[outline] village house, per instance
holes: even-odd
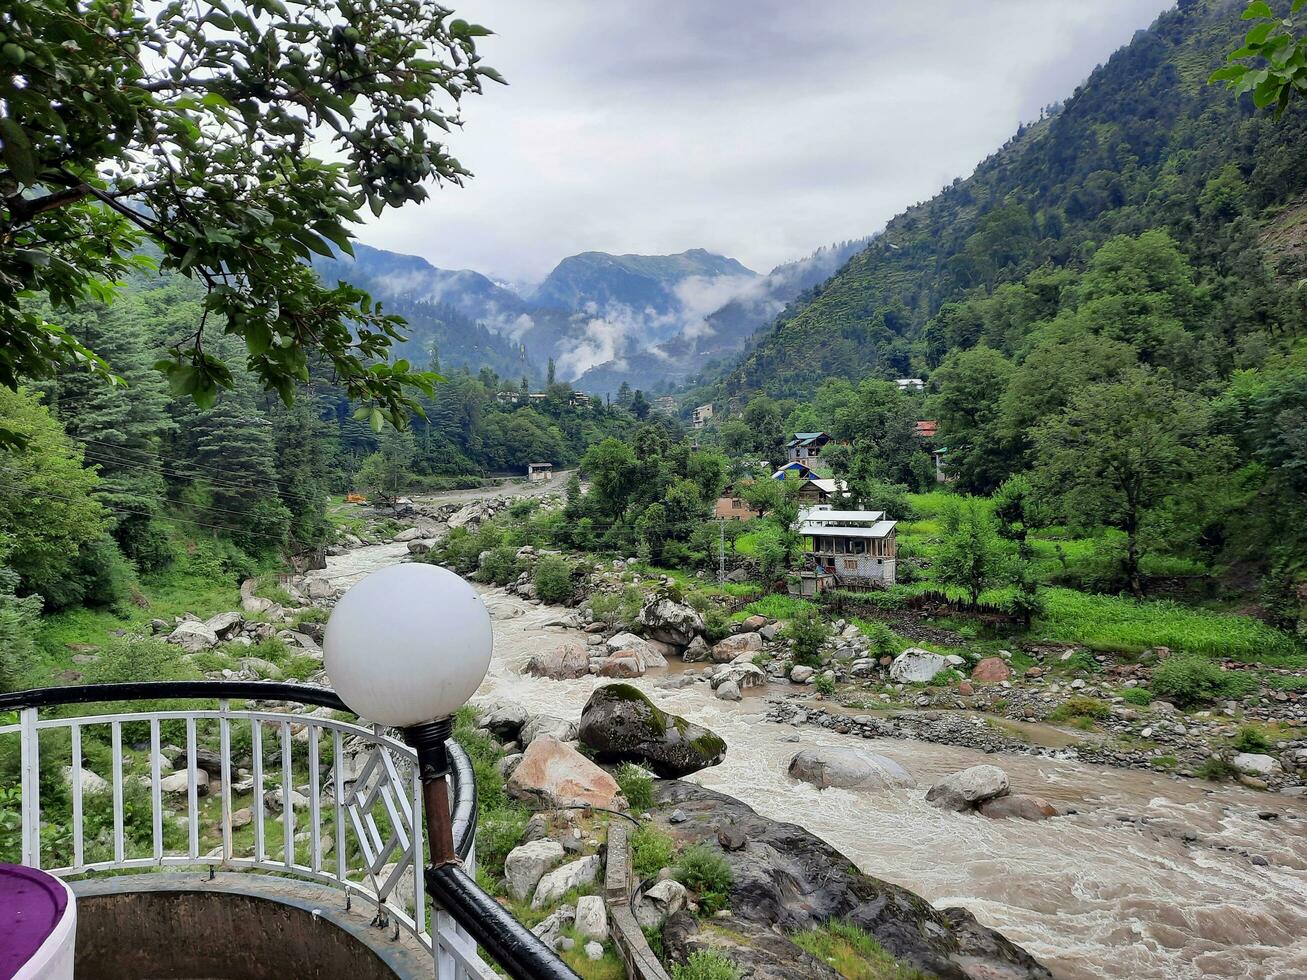
[[[672,395],[665,395],[657,397],[652,401],[654,411],[670,416],[675,417],[678,411],[678,405],[676,397]]]
[[[853,588],[894,584],[896,572],[896,522],[885,518],[884,511],[840,510],[826,504],[800,511],[798,531],[805,541],[805,556],[815,574],[832,577],[836,586]]]
[[[692,422],[694,429],[703,428],[713,417],[714,411],[712,403],[708,403],[697,407],[693,410],[692,417]]]
[[[950,482],[952,478],[947,472],[945,466],[945,456],[948,450],[944,447],[931,445],[928,448],[934,467],[935,479],[939,482]],[[938,428],[938,421],[930,420],[916,421],[914,434],[927,443],[933,443],[937,436]]]
[[[717,499],[714,506],[714,517],[718,519],[737,520],[747,520],[758,515],[740,495],[735,484],[728,484]]]
[[[502,405],[514,405],[519,404],[524,400],[524,396],[520,391],[510,390],[503,390],[496,393],[496,401]]]
[[[819,457],[823,448],[830,442],[831,437],[823,432],[798,433],[786,444],[787,456],[791,462],[805,462]]]
[[[553,464],[548,462],[536,462],[527,464],[527,474],[528,482],[539,482],[552,480],[553,472]]]
[[[590,395],[586,393],[573,391],[569,397],[569,404],[574,407],[579,407],[588,406],[590,401]]]
[[[810,475],[801,477],[797,475],[793,478],[801,480],[796,498],[801,505],[812,506],[838,503],[848,498],[848,488],[846,482],[841,480],[819,478]],[[714,518],[746,520],[762,514],[751,509],[748,503],[741,498],[735,485],[728,485],[714,504]],[[773,473],[773,478],[784,479],[787,467]],[[748,483],[740,483],[741,488]]]
[[[902,378],[894,380],[896,385],[900,391],[911,392],[920,392],[924,391],[925,383],[923,379],[917,378]]]

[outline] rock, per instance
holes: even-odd
[[[410,527],[395,534],[392,540],[397,543],[404,543],[419,539],[427,536],[425,532],[421,529],[416,527]]]
[[[1279,762],[1271,756],[1263,754],[1247,753],[1241,753],[1234,754],[1231,760],[1232,765],[1242,773],[1256,777],[1264,777],[1272,775],[1280,771],[1281,767]]]
[[[635,911],[637,923],[643,928],[655,928],[661,925],[665,919],[684,908],[687,900],[687,891],[684,885],[674,879],[666,879],[650,887],[641,897]]]
[[[589,655],[587,647],[583,642],[573,639],[565,639],[554,650],[535,654],[529,660],[525,668],[525,672],[532,675],[558,680],[580,678],[589,674]]]
[[[206,621],[205,625],[217,635],[220,640],[225,640],[239,632],[244,622],[243,617],[239,612],[231,611],[218,614]]]
[[[765,642],[771,642],[776,639],[780,632],[780,626],[775,623],[771,623],[758,630]]]
[[[410,555],[421,556],[428,554],[431,550],[435,542],[430,539],[418,539],[407,542],[407,549]]]
[[[1034,821],[1042,820],[1060,815],[1060,811],[1052,804],[1038,796],[1016,794],[991,799],[979,805],[979,812],[986,817],[995,818],[1017,818]]]
[[[567,744],[547,735],[542,735],[532,741],[507,783],[509,795],[517,799],[553,807],[579,805],[589,805],[612,809],[625,809],[626,803],[613,777]]]
[[[186,620],[179,624],[166,639],[166,642],[178,645],[188,653],[196,653],[211,649],[219,644],[219,639],[216,633],[204,623],[192,620]]]
[[[337,595],[337,588],[328,579],[317,577],[306,580],[306,588],[310,599],[331,599]]]
[[[932,785],[926,795],[926,800],[942,808],[963,811],[977,806],[987,801],[1007,794],[1009,787],[1008,775],[998,767],[990,765],[977,765],[950,775]]]
[[[664,667],[668,664],[661,648],[666,646],[659,642],[657,646],[629,632],[622,632],[608,639],[605,644],[608,650],[614,653],[622,651],[632,651],[639,659],[643,668]]]
[[[541,736],[548,736],[563,742],[570,742],[576,740],[577,730],[576,724],[568,720],[549,715],[542,715],[532,717],[520,730],[518,739],[524,747],[528,746],[537,738]]]
[[[495,762],[495,768],[505,779],[509,778],[523,757],[523,753],[511,753],[505,755]]]
[[[600,859],[598,855],[591,855],[563,865],[544,875],[540,880],[531,901],[531,908],[540,909],[556,901],[569,891],[593,883],[600,870]]]
[[[603,957],[603,948],[601,944],[592,940],[584,945],[583,950],[588,960],[593,961],[600,961]]]
[[[768,625],[768,621],[766,617],[759,615],[747,617],[740,625],[741,632],[756,632]]]
[[[283,808],[283,792],[282,787],[264,792],[264,801],[267,808],[270,812],[277,813],[281,812]],[[292,809],[296,811],[305,810],[309,808],[309,798],[295,790],[290,791],[290,800]]]
[[[756,632],[736,634],[723,639],[712,648],[712,659],[719,663],[728,663],[742,654],[751,654],[761,651],[763,647],[762,637]]]
[[[682,654],[683,661],[688,663],[705,661],[711,658],[711,649],[702,636],[695,636],[686,647]]]
[[[633,761],[644,765],[663,778],[679,777],[721,763],[726,751],[726,743],[710,730],[659,708],[639,689],[627,684],[609,684],[594,690],[583,710],[577,736],[581,743],[594,751],[596,758],[602,761]]]
[[[697,610],[685,603],[677,600],[666,593],[657,593],[645,601],[637,617],[637,622],[648,636],[654,639],[680,646],[688,645],[695,637],[703,632],[705,625],[702,617]]]
[[[549,869],[564,857],[564,850],[561,844],[551,839],[539,839],[516,847],[505,857],[504,874],[508,894],[518,901],[524,901],[533,894],[540,880]]]
[[[968,697],[974,695],[974,686],[968,681],[964,680],[958,683],[957,692],[959,696]]]
[[[108,792],[110,788],[108,781],[89,769],[81,768],[80,773],[80,781],[83,795],[96,795]],[[73,775],[72,766],[63,767],[64,781],[71,788]]]
[[[163,793],[188,793],[189,781],[187,770],[182,770],[161,778],[159,786]],[[196,770],[196,782],[197,796],[202,797],[208,795],[210,779],[208,773],[201,769]]]
[[[608,927],[607,914],[603,898],[596,895],[587,895],[579,898],[576,905],[575,928],[582,938],[596,940],[602,942],[608,938]]]
[[[253,595],[243,596],[241,603],[242,609],[246,614],[255,615],[264,613],[271,609],[274,604],[271,600]]]
[[[1038,666],[1033,666],[1028,668],[1024,672],[1024,676],[1028,678],[1034,679],[1042,677],[1043,673],[1043,669]]]
[[[820,788],[835,787],[842,788],[889,789],[915,786],[915,781],[908,771],[889,758],[853,747],[839,746],[822,746],[800,751],[791,760],[788,771],[791,776]]]
[[[573,923],[575,916],[575,908],[570,905],[562,905],[530,930],[544,943],[551,948],[562,948],[560,944],[564,938],[562,934],[562,930]]]
[[[988,683],[997,683],[1005,680],[1009,680],[1012,676],[1012,670],[1002,658],[996,657],[989,657],[978,662],[971,672],[971,680]]]
[[[646,672],[642,660],[634,651],[624,650],[596,662],[592,667],[594,673],[603,677],[621,679],[627,679],[643,676]]]
[[[281,680],[284,676],[281,668],[267,660],[256,657],[244,657],[238,662],[241,669],[261,679]]]
[[[716,698],[729,701],[739,701],[743,699],[738,685],[733,681],[726,681],[716,687],[714,694]]]
[[[891,680],[901,683],[919,682],[927,682],[933,679],[939,672],[947,667],[947,662],[944,657],[916,647],[904,651],[894,658],[890,666],[889,673]]]
[[[791,669],[789,675],[789,679],[796,684],[803,684],[808,682],[815,674],[815,669],[808,666],[795,664]]]
[[[671,814],[668,819],[669,823],[674,825],[677,824],[684,823],[688,818],[684,810],[677,808]]]
[[[740,663],[736,662],[718,669],[711,679],[710,684],[715,688],[727,683],[734,683],[739,690],[745,690],[766,685],[768,681],[768,676],[764,670],[749,662]]]
[[[479,726],[488,730],[503,742],[517,740],[524,726],[530,718],[527,709],[518,702],[504,701],[489,705],[482,712],[478,720]]]
[[[717,838],[718,842],[725,851],[740,851],[747,843],[747,835],[740,826],[732,822],[728,822],[718,829]]]

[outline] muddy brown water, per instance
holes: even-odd
[[[798,823],[840,849],[868,873],[912,889],[939,907],[960,905],[1029,950],[1062,978],[1175,978],[1228,977],[1270,980],[1307,977],[1307,803],[1282,796],[1135,771],[1017,755],[989,755],[964,748],[904,740],[865,740],[814,728],[795,728],[765,721],[766,700],[718,701],[703,684],[672,691],[656,687],[662,671],[634,681],[661,706],[716,730],[729,744],[725,762],[690,779],[738,798],[768,817]],[[525,676],[520,671],[530,654],[577,632],[555,625],[565,611],[531,604],[498,590],[482,590],[494,621],[495,651],[492,666],[476,700],[513,699],[533,711],[576,718],[599,679],[553,681]],[[941,776],[981,762],[999,765],[1009,773],[1014,792],[1034,793],[1076,808],[1076,814],[1037,824],[945,812],[923,802],[924,788]],[[856,744],[898,761],[916,777],[918,789],[867,792],[815,788],[787,776],[788,760],[803,746]],[[326,575],[341,584],[407,556],[403,546],[377,546],[331,559]]]

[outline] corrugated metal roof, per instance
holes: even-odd
[[[871,527],[859,527],[835,525],[824,525],[805,523],[800,526],[799,533],[803,536],[825,536],[876,539],[886,537],[895,529],[897,521],[879,521]]]
[[[883,520],[886,512],[880,511],[856,510],[841,510],[825,507],[816,507],[801,510],[798,516],[801,522],[868,523]]]
[[[809,481],[826,493],[834,493],[847,491],[847,484],[843,480],[820,478],[813,478]]]

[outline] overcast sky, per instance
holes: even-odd
[[[869,235],[906,206],[929,197],[956,176],[965,176],[1043,106],[1069,96],[1092,69],[1171,4],[1162,0],[695,0],[452,0],[458,14],[498,32],[479,47],[509,82],[465,103],[466,128],[451,139],[455,156],[477,176],[463,188],[443,187],[425,204],[387,213],[359,231],[367,244],[422,256],[442,268],[470,268],[510,280],[540,279],[561,257],[581,251],[668,253],[699,247],[726,254],[761,272],[829,242]]]

